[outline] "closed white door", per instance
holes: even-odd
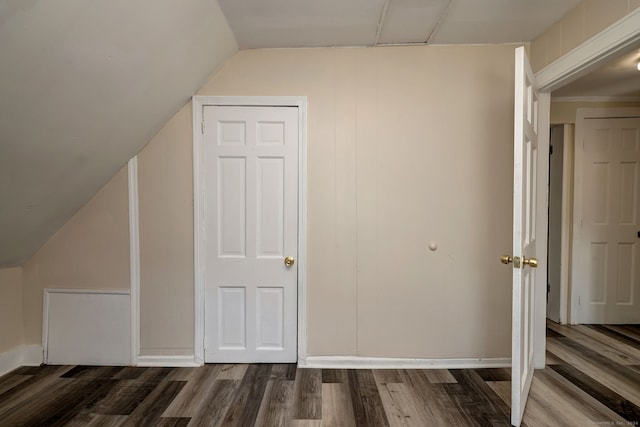
[[[640,233],[640,153],[640,118],[595,118],[585,120],[582,145],[583,149],[581,222],[577,239],[576,264],[574,283],[579,291],[579,323],[607,323],[611,324],[640,323]]]
[[[536,215],[538,136],[537,132],[538,122],[538,96],[534,83],[533,74],[529,65],[524,48],[516,48],[515,75],[514,139],[514,197],[513,220],[513,257],[509,260],[513,263],[512,316],[512,380],[511,421],[514,426],[520,425],[526,404],[533,375],[535,296],[534,288],[537,263],[536,257]]]
[[[297,253],[298,229],[298,107],[265,107],[205,106],[204,110],[205,226],[206,245],[205,310],[205,363],[287,363],[297,361]]]

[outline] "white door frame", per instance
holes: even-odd
[[[535,73],[536,80],[539,91],[551,92],[592,71],[599,66],[604,64],[615,57],[631,48],[640,41],[640,8],[637,8],[604,30],[594,36],[547,66]]]
[[[535,73],[536,84],[540,93],[540,125],[544,126],[546,121],[546,131],[539,133],[539,156],[539,166],[548,166],[548,152],[544,152],[549,143],[549,125],[550,93],[577,78],[588,73],[629,49],[640,42],[640,8],[637,8],[604,30],[542,69]],[[545,367],[546,332],[546,296],[547,274],[539,274],[536,285],[536,323],[534,365],[537,370]],[[539,200],[543,195],[547,198],[548,173],[540,169],[538,177],[538,188],[539,192],[538,207],[538,237],[541,247],[538,253],[541,266],[546,270],[547,260],[547,246],[548,200]]]
[[[205,314],[204,296],[206,271],[204,220],[204,197],[206,192],[203,165],[204,156],[203,149],[203,107],[208,106],[292,106],[298,108],[299,133],[298,214],[298,297],[298,319],[297,356],[299,361],[305,360],[307,353],[306,267],[307,263],[306,251],[307,229],[306,219],[307,215],[307,174],[307,142],[306,138],[307,97],[278,97],[264,96],[258,97],[194,96],[192,99],[193,115],[194,229],[194,314],[194,361],[201,366],[204,362]]]
[[[561,233],[561,257],[560,299],[559,303],[560,307],[559,318],[561,324],[567,324],[569,321],[569,312],[568,314],[569,299],[571,259],[571,251],[573,235],[572,230],[573,206],[572,202],[573,194],[573,179],[575,131],[573,126],[569,124],[563,124],[563,164],[562,187],[562,205],[561,210],[562,214]]]
[[[560,280],[558,284],[559,288],[558,302],[559,310],[559,323],[564,325],[568,323],[568,316],[570,280],[571,256],[570,248],[572,244],[573,193],[573,160],[574,152],[573,148],[574,140],[574,124],[562,124],[560,125],[553,125],[562,128],[562,138],[563,142],[562,147],[563,160],[562,165],[562,174],[560,181],[562,195],[560,208],[561,214],[561,223],[559,232],[560,236]]]
[[[585,120],[589,119],[604,118],[633,118],[640,117],[640,108],[578,108],[576,116],[575,142],[574,184],[573,201],[573,228],[572,251],[572,260],[571,264],[572,278],[578,277],[581,266],[576,261],[576,255],[579,246],[582,242],[580,241],[581,235],[582,206],[583,164],[584,148],[582,142],[584,138],[584,134]],[[579,313],[578,298],[585,292],[584,285],[572,282],[570,285],[571,293],[570,324],[577,324],[581,321]]]

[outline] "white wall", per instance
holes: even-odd
[[[42,344],[43,289],[49,288],[126,289],[130,288],[129,249],[129,225],[127,167],[123,167],[88,203],[84,206],[27,262],[23,266],[23,281],[25,304],[25,337],[27,344]]]
[[[204,95],[302,95],[308,97],[308,330],[310,355],[347,355],[443,358],[452,357],[509,357],[510,348],[510,271],[499,264],[499,255],[511,249],[513,73],[514,46],[478,46],[470,47],[398,47],[363,49],[313,49],[241,51],[198,92]],[[192,272],[192,162],[192,125],[189,105],[176,115],[139,155],[140,181],[142,336],[143,353],[174,354],[185,351],[194,331],[185,319],[193,319]],[[429,241],[438,241],[439,250],[431,253],[427,247]]]
[[[141,288],[140,337],[141,355],[192,355],[194,339],[193,317],[194,295],[193,221],[192,152],[191,108],[183,107],[162,129],[138,156],[139,178],[139,200]]]
[[[551,100],[550,117],[551,124],[575,124],[577,111],[580,108],[618,108],[622,107],[627,108],[636,108],[640,107],[640,102],[616,101],[569,101]]]
[[[23,345],[24,341],[23,312],[22,277],[22,269],[19,267],[0,269],[0,354],[17,348]]]
[[[537,71],[564,55],[640,6],[640,0],[584,0],[531,43],[530,56],[533,70]]]
[[[205,95],[293,95],[308,96],[308,354],[439,358],[510,357],[510,270],[499,263],[499,255],[511,249],[513,76],[514,46],[494,46],[404,47],[332,49],[260,50],[238,52],[198,93]],[[193,189],[191,104],[179,111],[139,154],[141,287],[140,340],[142,355],[188,355],[193,353]],[[121,172],[25,266],[27,337],[33,344],[40,341],[42,287],[78,287],[94,278],[93,287],[128,287],[128,240],[126,172]],[[430,241],[438,242],[438,251],[428,251]]]

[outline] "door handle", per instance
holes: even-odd
[[[538,266],[538,262],[537,258],[531,258],[527,259],[524,255],[522,261],[523,265],[528,265],[532,268],[537,268]]]
[[[520,260],[521,262],[520,257],[512,257],[509,255],[503,255],[500,257],[501,263],[505,264],[509,264],[513,262],[514,266],[514,268],[519,268],[521,267]]]
[[[295,261],[293,257],[289,256],[288,256],[284,258],[284,263],[286,267],[290,267],[294,265]]]

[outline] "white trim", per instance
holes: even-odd
[[[194,357],[195,361],[201,364],[204,363],[204,324],[205,320],[204,311],[204,288],[205,284],[204,275],[205,256],[204,247],[204,237],[205,233],[201,230],[204,217],[204,204],[202,190],[203,192],[204,185],[200,183],[203,179],[202,174],[203,149],[202,148],[202,134],[201,129],[203,118],[203,111],[204,103],[194,96],[192,100],[193,132],[193,162],[194,212]]]
[[[574,136],[573,125],[566,123],[563,127],[563,154],[561,216],[562,220],[560,234],[561,234],[560,267],[560,286],[559,309],[559,320],[562,325],[568,323],[568,300],[570,281],[571,255],[572,223],[573,180],[574,142]]]
[[[140,319],[139,315],[140,303],[140,254],[139,231],[139,207],[138,184],[138,168],[137,155],[128,161],[128,186],[129,208],[129,232],[130,254],[130,294],[131,320],[130,324],[131,330],[131,365],[136,366],[139,354],[140,346],[139,327]]]
[[[535,74],[539,91],[550,92],[591,71],[613,58],[616,54],[624,52],[640,40],[640,7],[628,14],[607,28],[564,55]]]
[[[39,345],[23,345],[0,354],[0,376],[4,375],[22,366],[38,366],[42,364],[43,360],[43,348]]]
[[[202,363],[198,362],[194,356],[145,356],[139,355],[137,359],[137,366],[142,367],[195,367],[202,366]]]
[[[43,306],[42,329],[42,336],[43,358],[43,362],[46,363],[48,355],[48,349],[49,321],[49,299],[50,291],[47,289],[43,289]]]
[[[44,361],[44,351],[42,345],[26,345],[22,347],[22,366],[40,366]]]
[[[42,336],[43,362],[46,363],[48,356],[48,352],[49,312],[50,294],[55,293],[90,294],[104,294],[131,295],[130,290],[106,289],[96,289],[74,288],[45,288],[43,291],[43,303]]]
[[[640,102],[640,97],[634,96],[572,96],[568,97],[552,97],[551,102],[554,103],[567,103],[571,102],[580,103],[587,103],[610,102]]]
[[[583,172],[583,160],[584,150],[583,144],[585,120],[597,118],[625,118],[640,117],[640,108],[578,108],[576,114],[575,144],[573,209],[573,229],[571,271],[571,302],[569,323],[574,324],[580,323],[579,306],[578,302],[580,297],[584,292],[584,287],[580,286],[580,280],[576,280],[581,276],[580,264],[576,261],[576,254],[579,250],[581,244],[582,198]]]
[[[98,289],[76,288],[45,288],[44,292],[49,294],[54,293],[62,293],[85,294],[105,294],[126,295],[130,295],[130,289]]]
[[[511,366],[511,358],[473,358],[449,359],[394,358],[364,357],[354,356],[310,356],[298,362],[298,367],[302,368],[345,369],[468,369],[491,368],[505,368]]]
[[[194,222],[194,312],[194,361],[198,364],[204,363],[205,312],[204,299],[205,273],[204,228],[204,189],[202,135],[201,129],[203,117],[203,108],[207,105],[234,106],[291,106],[298,107],[299,121],[299,140],[298,231],[298,340],[297,347],[298,359],[305,359],[307,349],[307,323],[306,288],[307,258],[306,253],[307,229],[307,97],[293,96],[258,96],[254,97],[216,96],[194,96],[192,100],[193,116]]]
[[[4,375],[18,368],[23,365],[23,358],[24,346],[21,346],[2,353],[0,353],[0,376]]]

